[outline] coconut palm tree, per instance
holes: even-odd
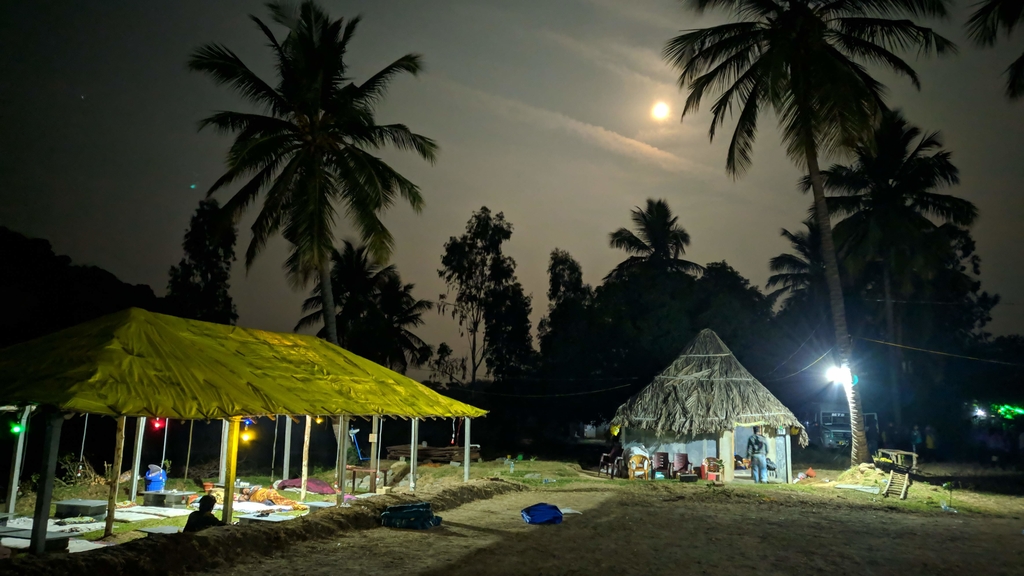
[[[834,165],[823,173],[825,190],[831,194],[827,199],[830,215],[846,217],[835,225],[835,234],[842,254],[852,274],[859,275],[869,266],[881,270],[887,340],[895,342],[894,287],[905,295],[911,290],[914,277],[929,277],[945,266],[950,244],[948,235],[938,228],[943,224],[961,228],[971,226],[978,214],[972,202],[951,195],[936,193],[936,189],[959,183],[958,169],[951,163],[951,153],[943,149],[938,132],[924,134],[898,111],[885,111],[871,141],[854,147],[854,162],[848,165]],[[894,420],[899,424],[901,420],[898,373],[900,362],[898,350],[890,346],[890,390],[892,395]]]
[[[626,228],[621,228],[610,234],[610,246],[625,251],[631,256],[616,267],[606,278],[620,277],[640,268],[655,269],[661,271],[678,271],[699,274],[704,268],[694,263],[680,258],[685,252],[685,247],[690,244],[690,236],[678,223],[678,216],[674,215],[665,200],[648,199],[645,208],[636,207],[631,213],[636,233]]]
[[[334,248],[334,229],[338,206],[343,208],[374,256],[384,261],[394,242],[379,216],[400,198],[418,212],[424,204],[419,188],[374,154],[386,146],[412,151],[432,164],[438,147],[431,139],[415,134],[402,124],[376,124],[375,111],[395,76],[405,73],[415,75],[422,69],[421,57],[411,53],[400,58],[358,85],[349,76],[345,56],[360,19],[333,19],[311,0],[296,7],[282,2],[268,4],[272,21],[286,28],[287,34],[280,40],[261,19],[251,16],[270,44],[278,77],[275,86],[257,76],[230,48],[212,42],[194,51],[188,66],[237,91],[260,112],[220,111],[203,120],[200,125],[236,135],[227,157],[227,171],[210,187],[209,195],[238,180],[247,180],[223,208],[236,219],[262,195],[263,205],[253,225],[245,261],[248,268],[270,238],[280,233],[292,246],[285,267],[294,286],[303,287],[315,276],[326,289],[321,291],[323,309],[332,309],[329,269]],[[333,313],[325,316],[327,340],[338,343]]]
[[[344,240],[342,250],[333,252],[330,287],[333,291],[332,298],[335,304],[338,344],[348,349],[351,344],[349,330],[353,322],[367,313],[374,305],[374,300],[381,284],[386,276],[396,272],[394,265],[381,266],[370,256],[368,248],[362,245],[358,246],[348,240]],[[312,291],[312,295],[303,302],[302,311],[307,314],[300,319],[295,328],[297,330],[319,325],[326,325],[323,316],[322,284],[318,282]],[[326,336],[326,326],[319,331],[318,336],[322,337]]]
[[[419,366],[427,360],[430,354],[430,347],[409,329],[423,324],[422,314],[434,307],[431,301],[415,299],[412,294],[414,284],[404,284],[395,266],[381,266],[371,258],[367,246],[357,246],[346,239],[343,249],[335,252],[331,271],[333,299],[337,304],[336,323],[341,346],[364,357],[404,373],[409,365]],[[295,330],[323,324],[321,289],[319,282],[303,305],[303,312],[308,313],[299,320]]]
[[[909,78],[916,88],[920,85],[915,71],[894,52],[914,48],[924,54],[954,52],[955,46],[945,38],[900,16],[946,16],[945,0],[685,0],[697,12],[719,7],[732,13],[734,22],[686,32],[668,41],[663,55],[679,73],[679,86],[690,90],[682,116],[696,112],[705,96],[717,95],[712,108],[711,139],[735,106],[739,113],[727,153],[726,170],[735,177],[750,167],[759,114],[771,108],[778,119],[782,140],[791,159],[809,174],[815,202],[815,220],[820,230],[840,365],[848,367],[852,345],[848,331],[843,296],[818,158],[834,154],[867,138],[883,106],[883,85],[869,74],[863,64],[871,64]],[[854,463],[868,460],[858,389],[848,384],[853,437],[851,456]]]
[[[969,37],[977,44],[981,46],[992,46],[996,43],[1001,29],[1009,37],[1017,26],[1024,24],[1024,0],[986,0],[975,5],[979,7],[969,18],[966,24]],[[1017,99],[1024,96],[1024,53],[1006,69],[1007,78],[1006,95],[1011,99]]]
[[[791,232],[786,229],[781,229],[781,235],[790,242],[793,252],[781,254],[772,258],[769,263],[770,269],[774,274],[768,278],[766,289],[777,289],[769,295],[773,298],[786,297],[787,303],[796,301],[809,302],[814,306],[827,304],[828,293],[825,278],[825,267],[821,252],[820,236],[812,220],[808,220],[803,223],[806,231]]]

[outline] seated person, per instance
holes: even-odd
[[[167,477],[166,473],[160,466],[152,464],[148,466],[149,470],[144,477],[146,491],[160,491],[164,490]]]
[[[199,499],[199,509],[191,513],[182,532],[198,532],[210,527],[217,526],[224,526],[225,523],[217,519],[213,513],[214,506],[216,505],[216,498],[210,495],[206,495]]]
[[[741,456],[735,453],[734,458],[734,470],[746,470],[747,468]]]
[[[295,510],[306,510],[308,507],[301,503],[281,496],[275,489],[266,489],[259,485],[255,485],[248,488],[243,488],[238,498],[241,501],[246,501],[259,503],[276,506],[288,506]]]

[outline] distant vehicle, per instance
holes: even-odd
[[[849,410],[836,407],[835,408],[818,411],[813,414],[809,429],[812,441],[827,449],[839,449],[849,447],[852,441],[852,435]],[[877,415],[873,413],[864,414],[865,428],[874,427],[877,431]]]

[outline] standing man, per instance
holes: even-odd
[[[751,462],[752,477],[755,483],[767,483],[767,464],[766,459],[768,451],[768,442],[766,438],[761,435],[761,426],[753,426],[753,435],[748,439],[747,448],[747,456]]]

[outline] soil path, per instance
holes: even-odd
[[[419,574],[442,576],[516,574],[570,575],[728,574],[929,575],[983,573],[987,576],[1021,574],[1024,566],[1024,538],[1021,520],[960,515],[893,512],[836,505],[813,500],[786,502],[714,491],[632,490],[594,487],[550,491],[515,493],[475,502],[445,512],[443,526],[426,532],[382,529],[349,532],[332,539],[306,543],[278,554],[206,573],[212,576],[301,574],[318,575],[349,573],[365,576]],[[562,525],[527,526],[519,516],[520,509],[540,501],[580,510],[583,515],[567,515]]]

